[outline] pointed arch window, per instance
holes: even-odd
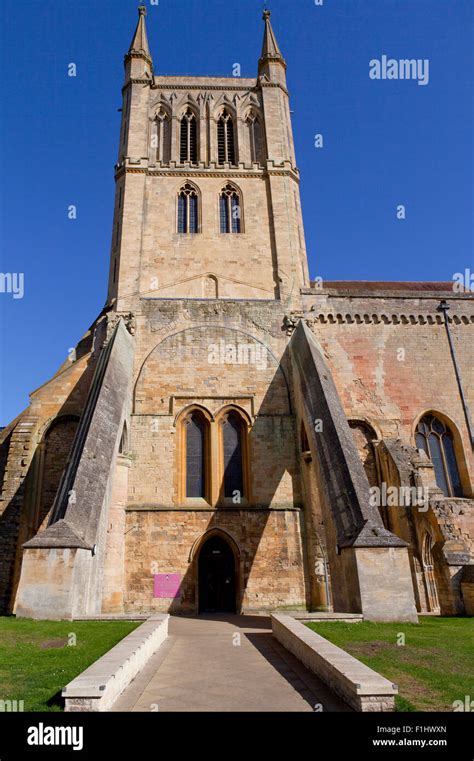
[[[161,107],[156,116],[155,123],[155,128],[153,138],[152,146],[156,151],[156,160],[164,164],[169,164],[171,156],[171,126],[169,114],[163,109]]]
[[[462,487],[455,452],[453,434],[447,425],[440,419],[434,415],[428,414],[423,417],[418,424],[415,436],[417,447],[423,450],[431,460],[434,466],[437,485],[443,492],[447,496],[462,497]]]
[[[217,137],[218,135],[218,163],[223,164],[227,162],[235,166],[236,160],[234,125],[232,117],[226,109],[224,109],[221,114],[218,120]]]
[[[254,112],[250,112],[246,119],[246,123],[249,139],[251,162],[263,165],[265,159],[264,150],[264,141],[262,125],[260,118]]]
[[[241,201],[239,193],[232,185],[227,184],[221,193],[219,202],[220,224],[220,233],[242,233],[242,216]]]
[[[187,108],[181,119],[180,130],[180,162],[182,163],[189,162],[193,164],[197,164],[197,126],[196,117],[193,111],[189,108]]]
[[[183,234],[194,234],[199,232],[199,199],[197,191],[190,183],[186,183],[181,189],[178,195],[177,226],[177,232]]]
[[[208,480],[207,476],[208,468],[207,458],[208,444],[208,422],[203,414],[199,410],[195,410],[184,420],[185,444],[185,456],[186,462],[185,471],[186,475],[185,494],[186,498],[191,499],[206,499],[208,494]]]
[[[237,411],[232,410],[225,414],[221,421],[222,429],[222,466],[223,470],[222,487],[222,495],[225,500],[231,500],[238,505],[246,496],[245,474],[246,458],[246,435],[247,427],[245,422]]]

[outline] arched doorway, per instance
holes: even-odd
[[[236,573],[234,553],[228,543],[221,536],[213,535],[202,546],[199,554],[198,565],[199,600],[199,612],[206,613],[236,613]]]

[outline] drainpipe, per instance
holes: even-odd
[[[449,304],[443,299],[436,310],[443,313],[445,326],[449,344],[459,390],[470,439],[471,447],[474,448],[474,427],[472,422],[468,405],[465,395],[459,366],[457,360],[455,349],[449,325],[448,311],[450,308]]]
[[[328,567],[328,563],[327,560],[326,555],[323,556],[325,571],[325,581],[326,601],[326,605],[328,612],[331,608],[331,604],[329,592]]]

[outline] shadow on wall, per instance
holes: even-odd
[[[273,360],[274,366],[269,374],[265,392],[248,435],[251,491],[250,504],[244,507],[221,500],[213,512],[195,511],[196,538],[185,548],[189,566],[182,578],[179,591],[167,607],[170,613],[194,614],[203,607],[202,578],[200,595],[200,572],[209,572],[209,563],[203,560],[214,542],[216,555],[232,557],[235,580],[230,578],[227,583],[232,586],[235,582],[235,601],[229,612],[245,609],[265,607],[265,597],[289,599],[298,585],[305,579],[302,603],[309,605],[310,597],[306,582],[305,557],[301,539],[303,522],[299,503],[300,475],[297,457],[297,440],[289,386],[286,353],[280,364]],[[132,571],[129,566],[126,584],[126,609],[134,609],[133,590],[150,590],[150,604],[153,592],[153,574],[141,565]],[[149,541],[148,529],[144,521],[128,534],[127,558],[133,559],[142,543]],[[238,371],[230,365],[219,376],[218,385],[228,391],[229,398],[237,397]],[[290,474],[292,499],[290,504],[276,504],[280,484],[284,476]],[[249,365],[246,369],[246,387],[257,386],[257,367]],[[212,393],[196,387],[196,381],[193,376],[192,396],[198,400],[212,397]],[[258,582],[259,590],[252,589],[250,601],[245,597],[252,574]],[[153,359],[165,377],[167,357]],[[168,541],[166,528],[160,528],[155,543]],[[201,378],[198,383],[207,390],[214,381]],[[295,518],[293,530],[286,514],[289,508]],[[223,578],[231,567],[222,558]],[[225,580],[209,579],[214,586],[226,584]],[[183,541],[179,536],[171,540],[181,544],[178,551],[183,551]],[[184,360],[181,369],[184,379],[188,376]],[[170,569],[169,561],[165,561],[164,574]],[[276,527],[267,532],[271,519]],[[282,509],[268,510],[271,504]],[[219,491],[222,497],[224,489],[220,482]],[[260,593],[262,601],[261,607],[257,601]],[[137,383],[136,395],[141,393]],[[213,377],[218,371],[213,367]],[[195,354],[191,361],[197,362]]]

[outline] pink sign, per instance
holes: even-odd
[[[154,591],[153,596],[156,598],[176,598],[179,594],[181,582],[181,576],[178,574],[156,574],[154,577]]]

